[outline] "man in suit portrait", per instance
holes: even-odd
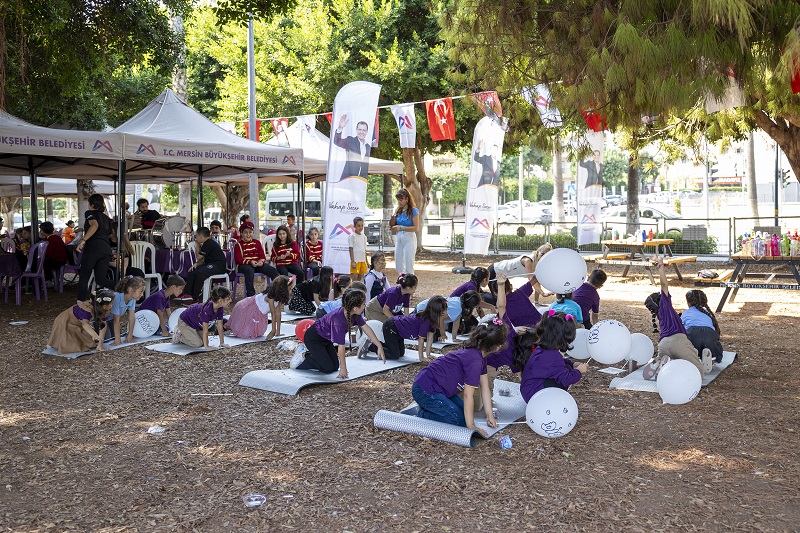
[[[473,157],[474,161],[480,164],[482,168],[480,179],[476,186],[491,185],[499,187],[499,161],[498,146],[494,145],[488,153],[484,153],[483,149],[485,140],[481,139],[478,144],[477,149]]]
[[[593,158],[594,159],[580,162],[579,165],[587,170],[587,178],[585,187],[596,185],[603,186],[602,174],[603,170],[603,166],[601,163],[601,154],[599,150],[595,150],[593,153]]]
[[[358,122],[356,128],[356,137],[342,137],[342,133],[348,121],[347,115],[343,114],[340,119],[339,126],[335,132],[334,143],[347,151],[347,161],[342,173],[341,179],[353,176],[359,176],[367,180],[369,160],[371,147],[366,140],[368,129],[367,123],[363,121]]]

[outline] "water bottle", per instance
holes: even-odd
[[[790,255],[794,257],[797,257],[800,253],[800,239],[796,234],[792,240],[790,247]]]
[[[641,242],[645,242],[647,239],[646,233],[645,230],[642,230],[641,235]]]
[[[780,245],[778,235],[773,233],[771,239],[771,256],[776,257],[780,256]]]
[[[790,236],[788,232],[781,240],[780,245],[780,255],[785,257],[790,255]]]
[[[757,232],[755,235],[751,244],[751,255],[754,255],[761,258],[764,254],[763,248],[763,244],[760,237],[760,233]]]
[[[652,241],[654,238],[654,233],[652,229],[653,228],[651,228],[648,233],[648,240]]]
[[[744,255],[750,255],[750,242],[746,233],[742,236],[741,245],[741,253]]]

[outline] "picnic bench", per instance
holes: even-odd
[[[645,254],[645,248],[655,248],[654,252],[664,256],[664,264],[672,266],[679,280],[684,280],[677,266],[681,264],[697,261],[697,256],[674,256],[671,249],[674,239],[651,239],[640,241],[634,239],[620,240],[604,240],[600,242],[603,247],[603,253],[601,257],[593,260],[599,265],[621,265],[625,266],[622,276],[626,277],[631,266],[641,267],[646,270],[652,284],[657,285],[653,273],[655,262]],[[612,247],[624,250],[622,251],[612,251]],[[597,256],[588,256],[593,258]]]

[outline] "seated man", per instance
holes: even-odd
[[[156,210],[149,210],[149,203],[146,199],[142,198],[137,201],[137,207],[138,209],[137,214],[140,218],[142,228],[151,230],[154,224],[161,216]]]
[[[40,237],[49,243],[45,251],[44,268],[45,279],[49,281],[53,280],[55,271],[67,263],[68,257],[66,245],[60,236],[54,234],[54,227],[52,222],[47,221],[40,223]]]

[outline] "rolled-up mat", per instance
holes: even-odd
[[[467,428],[421,418],[409,413],[415,410],[407,408],[401,413],[383,410],[377,412],[373,422],[376,428],[416,435],[466,447],[476,447],[479,438],[485,438],[478,432]],[[502,380],[496,378],[494,386],[493,404],[499,412],[497,419],[498,425],[495,429],[488,426],[483,411],[475,414],[475,425],[487,431],[487,439],[517,420],[525,416],[527,406],[520,393],[519,384]]]

